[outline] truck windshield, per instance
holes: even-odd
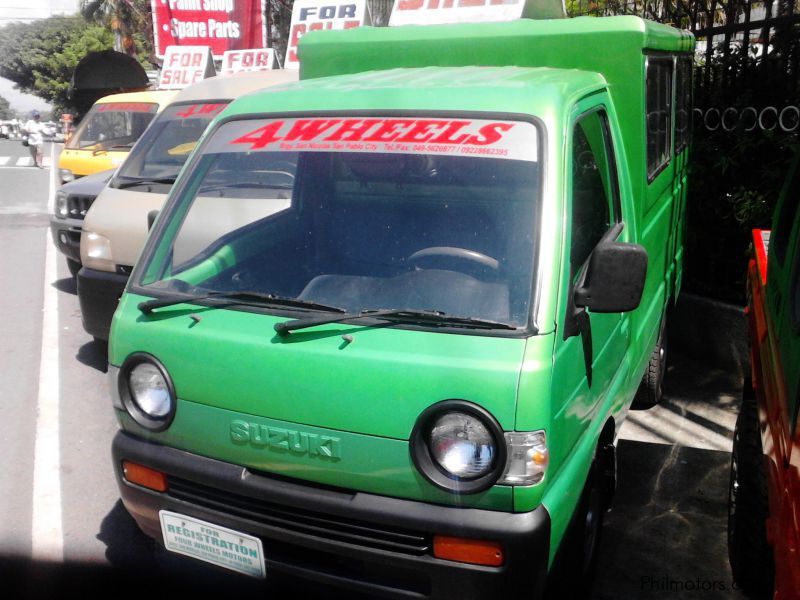
[[[67,149],[108,150],[116,147],[129,149],[143,133],[156,114],[159,106],[155,103],[141,102],[109,102],[94,105],[83,119],[65,146]]]
[[[228,104],[225,102],[173,104],[163,110],[143,135],[140,142],[135,146],[115,176],[112,187],[125,186],[134,189],[137,181],[174,180],[198,140],[212,119]]]
[[[540,187],[540,169],[537,128],[528,122],[483,119],[353,118],[234,120],[219,127],[205,144],[184,187],[170,205],[133,278],[136,291],[161,297],[244,291],[309,301],[353,312],[396,309],[428,311],[525,327],[529,320]]]

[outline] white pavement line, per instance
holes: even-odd
[[[55,210],[55,196],[56,188],[58,187],[56,179],[59,178],[58,172],[54,169],[50,171],[48,195],[48,213],[52,215]],[[50,155],[51,161],[55,162],[55,144],[50,144]]]
[[[46,245],[45,260],[41,362],[40,363],[33,482],[32,540],[32,559],[59,562],[63,560],[63,541],[60,466],[59,402],[60,398],[59,362],[58,295],[51,283],[57,279],[56,252],[49,238],[49,230],[46,230],[45,241]]]
[[[30,157],[19,157],[16,162],[16,166],[33,166],[33,159]]]
[[[11,157],[7,156],[0,156],[0,166],[5,166],[9,161]]]

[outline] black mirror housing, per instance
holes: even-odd
[[[646,250],[641,245],[618,242],[605,242],[599,244],[592,252],[586,274],[581,285],[576,288],[574,295],[574,303],[576,307],[584,307],[594,312],[601,313],[627,312],[636,309],[640,303],[646,276],[648,259]]]

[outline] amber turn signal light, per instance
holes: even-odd
[[[502,545],[496,542],[436,535],[433,540],[434,556],[438,558],[460,562],[488,566],[501,566],[504,562],[504,554]]]
[[[124,477],[128,482],[159,492],[163,492],[167,491],[168,487],[166,474],[156,470],[128,461],[123,461],[122,465]]]

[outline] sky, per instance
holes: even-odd
[[[25,94],[13,89],[14,82],[0,77],[0,96],[8,100],[12,108],[19,111],[28,112],[35,109],[41,112],[46,112],[51,110],[51,106],[44,100],[36,96]]]
[[[11,22],[20,21],[29,21],[40,18],[45,18],[53,15],[66,14],[75,14],[78,10],[79,0],[0,0],[0,27]]]

